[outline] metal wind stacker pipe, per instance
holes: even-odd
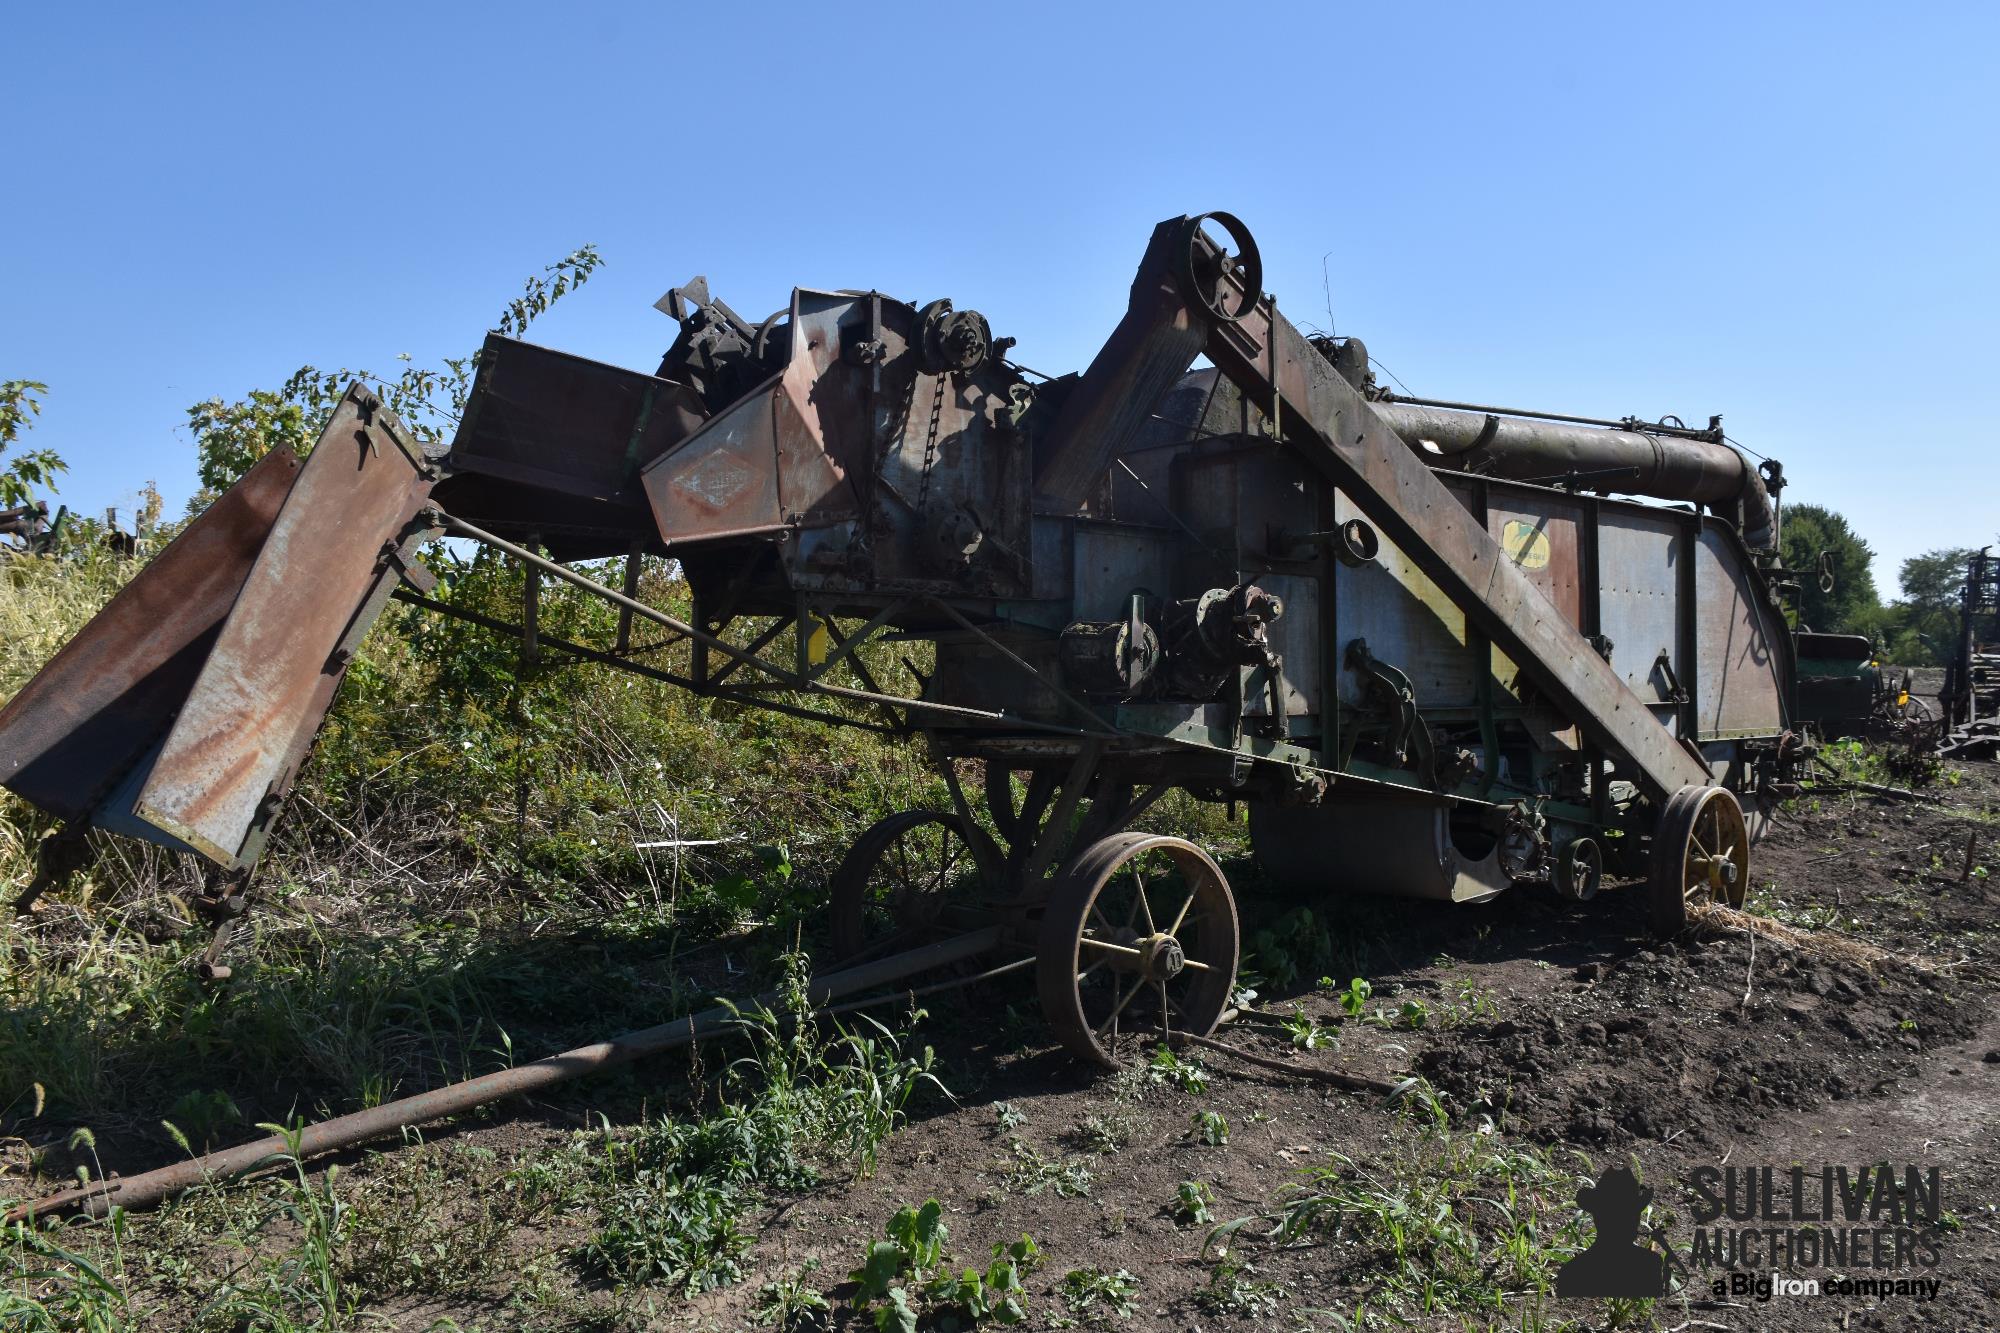
[[[1167,219],[1149,238],[1125,314],[1087,370],[1049,380],[1022,369],[977,311],[872,292],[800,290],[766,320],[744,320],[696,279],[660,301],[679,332],[652,375],[489,335],[456,438],[428,453],[365,385],[350,387],[309,456],[273,452],[200,515],[0,712],[0,781],[62,820],[22,906],[83,864],[90,828],[150,840],[210,864],[211,976],[293,781],[364,634],[392,597],[514,638],[546,668],[590,664],[661,679],[707,697],[910,739],[939,766],[951,803],[892,815],[861,835],[831,880],[826,921],[836,967],[889,964],[913,985],[951,941],[1033,959],[1041,1005],[1059,1041],[1084,1061],[1117,1066],[1156,1040],[1211,1031],[1228,1005],[1240,948],[1235,898],[1215,861],[1193,842],[1132,827],[1169,790],[1248,807],[1255,856],[1284,890],[1326,911],[1353,892],[1477,902],[1514,889],[1588,900],[1608,878],[1643,879],[1655,929],[1678,931],[1691,901],[1742,902],[1760,808],[1792,778],[1797,646],[1783,616],[1772,499],[1783,473],[1753,468],[1719,430],[1397,400],[1375,386],[1359,340],[1308,337],[1279,313],[1248,230],[1225,213]],[[458,605],[421,557],[444,534],[491,545],[530,570],[518,622]],[[580,644],[543,631],[538,590],[553,578],[618,607],[615,638]],[[671,561],[693,606],[674,616],[639,594]]]

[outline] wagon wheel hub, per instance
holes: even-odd
[[[1185,968],[1186,960],[1182,947],[1173,936],[1157,932],[1143,941],[1140,946],[1143,970],[1148,980],[1169,980],[1179,975]]]

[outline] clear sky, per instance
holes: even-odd
[[[590,240],[608,260],[598,278],[534,329],[536,342],[649,369],[674,330],[650,302],[697,271],[746,316],[779,308],[793,285],[870,288],[979,308],[1038,370],[1081,369],[1115,320],[1151,224],[1168,215],[1219,208],[1241,215],[1263,246],[1267,286],[1293,318],[1359,335],[1413,393],[1608,416],[1723,413],[1731,436],[1786,463],[1794,499],[1841,509],[1875,546],[1884,596],[1907,554],[2000,539],[1995,420],[2000,6],[1971,5],[1099,5],[500,4],[13,5],[1,25],[11,185],[0,219],[0,375],[51,385],[35,438],[69,459],[61,498],[88,512],[121,507],[151,478],[176,512],[195,482],[186,406],[276,385],[301,364],[383,367],[470,352],[524,276]]]

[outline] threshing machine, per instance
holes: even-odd
[[[1002,951],[1035,970],[1046,1016],[1069,1050],[1105,1065],[1170,1032],[1207,1034],[1228,1006],[1238,959],[1237,907],[1221,869],[1193,842],[1132,827],[1170,789],[1246,806],[1256,855],[1273,880],[1320,907],[1356,891],[1475,902],[1524,884],[1587,900],[1605,877],[1644,878],[1656,929],[1675,932],[1693,900],[1742,901],[1756,812],[1790,764],[1795,650],[1774,590],[1774,468],[1761,473],[1709,426],[1596,420],[1409,399],[1379,389],[1360,340],[1310,336],[1281,316],[1244,225],[1220,212],[1161,222],[1145,250],[1124,316],[1086,371],[1050,379],[1025,371],[975,310],[866,291],[799,290],[769,319],[742,319],[697,280],[662,299],[680,332],[653,375],[489,336],[456,439],[427,453],[366,386],[351,387],[308,456],[268,455],[179,535],[0,712],[0,780],[67,823],[47,844],[34,893],[77,863],[88,827],[146,839],[213,863],[216,949],[358,642],[392,596],[452,616],[419,555],[441,535],[488,543],[529,569],[520,620],[473,617],[543,657],[634,671],[705,695],[919,740],[941,768],[951,805],[895,814],[861,836],[832,881],[829,925],[839,959],[882,977]],[[616,640],[575,644],[542,631],[536,602],[545,578],[572,582],[620,608]],[[678,561],[695,608],[684,620],[636,596],[646,559]],[[890,672],[856,650],[886,638],[935,646]]]

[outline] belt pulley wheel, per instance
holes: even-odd
[[[1054,885],[1041,928],[1036,971],[1043,1012],[1063,1045],[1080,1058],[1114,1069],[1133,1061],[1150,1044],[1176,1033],[1207,1036],[1228,1006],[1238,962],[1239,926],[1232,893],[1220,869],[1197,845],[1171,836],[1126,832],[1097,841],[1077,856]]]
[[[971,839],[987,837],[953,813],[919,810],[896,813],[869,827],[849,850],[831,882],[831,935],[836,961],[844,965],[875,959],[933,942],[955,931],[972,928],[974,917],[987,895]]]
[[[1558,853],[1554,884],[1557,890],[1563,897],[1576,902],[1588,902],[1597,894],[1602,878],[1602,854],[1596,842],[1589,838],[1576,838],[1564,845]]]
[[[1749,885],[1749,834],[1739,800],[1725,787],[1684,786],[1669,800],[1653,833],[1649,882],[1650,917],[1654,934],[1665,939],[1685,928],[1689,904],[1712,903],[1741,908]]]

